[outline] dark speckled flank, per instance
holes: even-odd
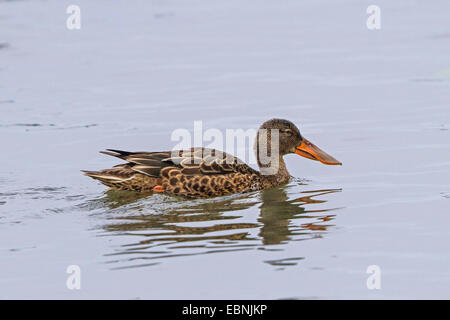
[[[257,173],[247,174],[236,172],[218,175],[199,175],[187,176],[182,173],[180,169],[176,168],[166,168],[162,170],[162,186],[165,191],[171,194],[181,195],[191,197],[209,197],[237,193],[247,192],[259,189],[260,181],[260,177]]]
[[[284,136],[280,134],[279,149],[280,147],[279,167],[277,173],[270,175],[263,175],[232,155],[212,149],[204,148],[192,148],[188,150],[184,150],[161,152],[130,152],[110,149],[101,153],[117,157],[128,162],[109,169],[97,171],[84,171],[85,175],[98,180],[110,188],[120,190],[128,190],[140,192],[151,192],[161,187],[164,193],[189,197],[211,197],[260,190],[287,183],[290,177],[282,158],[284,154],[290,153],[301,141],[301,137],[297,127],[287,120],[274,119],[264,123],[260,128],[279,129],[282,133],[290,129],[294,133]]]

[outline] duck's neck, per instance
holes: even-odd
[[[284,184],[288,182],[291,176],[287,170],[286,165],[284,161],[282,156],[280,156],[278,161],[278,165],[273,168],[265,168],[262,166],[260,166],[261,177],[264,183],[272,186],[276,186]]]

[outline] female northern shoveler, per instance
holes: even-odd
[[[260,171],[255,170],[232,155],[212,149],[198,147],[187,150],[182,150],[163,152],[131,152],[109,149],[101,153],[117,157],[128,162],[100,171],[82,171],[88,176],[98,180],[108,187],[119,190],[127,190],[143,192],[159,192],[190,197],[209,197],[265,189],[287,183],[290,177],[283,160],[283,156],[290,153],[295,153],[304,157],[321,162],[328,165],[341,165],[341,163],[304,138],[297,127],[291,121],[280,119],[274,119],[264,122],[258,131],[255,143],[256,156]],[[263,159],[263,154],[271,160]]]

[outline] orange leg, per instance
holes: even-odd
[[[156,185],[152,190],[152,192],[156,193],[160,193],[165,191],[164,190],[162,186],[160,185]]]

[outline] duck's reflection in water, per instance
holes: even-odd
[[[341,190],[333,189],[309,191],[302,191],[304,195],[293,200],[289,200],[285,191],[278,189],[266,190],[261,194],[262,202],[260,209],[260,216],[258,221],[262,223],[259,234],[264,245],[268,245],[279,244],[291,240],[303,240],[311,236],[320,237],[321,235],[320,231],[326,231],[331,225],[326,222],[332,220],[335,215],[329,213],[332,209],[313,210],[305,207],[308,204],[323,203],[327,200],[316,200],[314,197],[330,193],[334,193]]]
[[[108,254],[109,262],[117,265],[117,269],[152,265],[161,263],[165,258],[223,252],[258,249],[267,250],[283,250],[274,246],[289,242],[321,237],[331,225],[330,221],[335,215],[331,213],[332,209],[314,210],[312,204],[322,204],[327,201],[315,198],[340,191],[339,189],[307,191],[300,191],[300,197],[292,197],[293,193],[290,189],[298,189],[298,186],[282,187],[249,194],[202,200],[180,200],[160,195],[146,198],[142,195],[120,192],[109,192],[100,201],[102,207],[109,206],[108,223],[102,226],[107,235],[128,235],[133,242],[119,246],[114,253]],[[265,261],[274,265],[279,265],[278,261]]]

